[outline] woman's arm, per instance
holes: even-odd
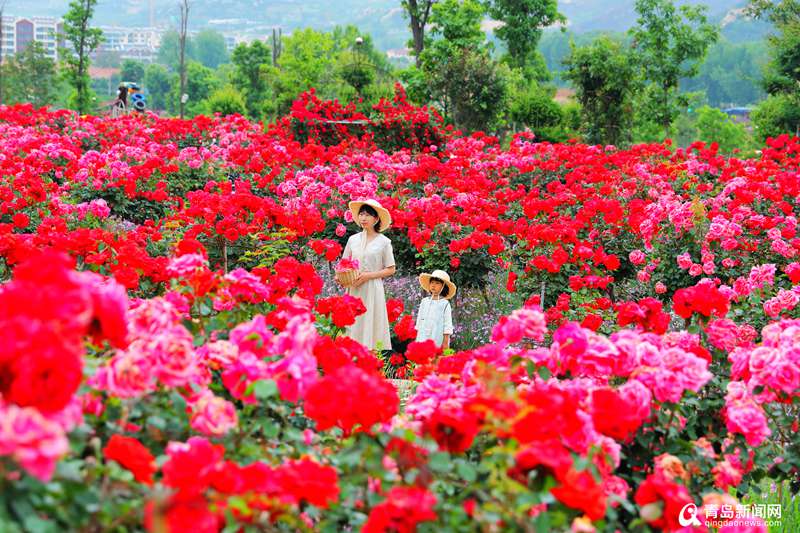
[[[361,276],[366,278],[366,280],[375,279],[382,279],[394,275],[396,272],[396,267],[393,265],[378,271],[370,272],[362,272]]]
[[[368,272],[359,272],[358,276],[353,284],[354,287],[358,287],[370,280],[378,279],[382,279],[388,277],[396,273],[396,267],[393,265],[378,271]]]

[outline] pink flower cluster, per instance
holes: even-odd
[[[728,356],[731,363],[731,378],[740,381],[749,393],[753,393],[759,387],[764,389],[757,397],[760,402],[770,402],[797,396],[800,392],[800,320],[783,320],[769,324],[762,329],[762,343],[756,346],[742,347],[732,351]]]

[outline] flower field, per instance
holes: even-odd
[[[762,513],[758,491],[770,482],[793,494],[800,490],[800,234],[800,139],[771,138],[755,160],[722,157],[713,146],[638,145],[629,149],[537,142],[530,133],[502,140],[479,133],[467,136],[443,127],[435,114],[409,105],[400,91],[366,117],[350,107],[304,95],[286,118],[267,126],[238,117],[179,120],[135,115],[112,119],[19,106],[0,108],[0,372],[0,531],[136,531],[201,533],[208,531],[687,531],[757,532],[791,517]],[[372,197],[390,210],[397,275],[386,283],[394,351],[377,355],[341,334],[365,308],[332,281],[347,236],[357,231],[346,203]],[[446,269],[456,283],[454,351],[439,353],[433,343],[413,343],[417,274]],[[415,381],[402,396],[388,377]]]

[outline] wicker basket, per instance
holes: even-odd
[[[358,270],[344,270],[336,273],[336,278],[343,287],[349,287],[353,285],[359,274]]]

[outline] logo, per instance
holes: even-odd
[[[678,519],[679,524],[683,527],[692,526],[701,526],[701,523],[697,517],[698,511],[697,506],[693,503],[689,503],[684,506],[681,510],[679,514]],[[685,516],[688,510],[688,518]]]

